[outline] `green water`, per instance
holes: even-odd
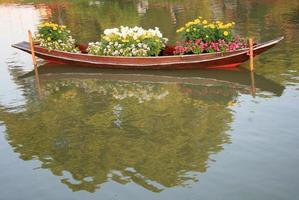
[[[151,200],[166,199],[180,200],[195,199],[232,200],[259,199],[274,200],[297,199],[299,195],[299,106],[299,2],[295,0],[287,1],[280,0],[240,1],[215,0],[211,1],[179,0],[149,0],[55,1],[0,1],[0,199],[6,200],[31,199],[67,200],[82,199],[124,200],[141,199]],[[80,42],[96,41],[103,29],[122,25],[150,27],[159,26],[164,35],[173,42],[176,38],[175,30],[199,15],[211,20],[236,21],[236,34],[254,37],[256,41],[265,41],[282,35],[286,38],[277,46],[255,59],[255,74],[249,74],[247,62],[238,70],[139,71],[82,69],[71,66],[63,66],[45,63],[39,59],[39,85],[33,74],[30,55],[11,48],[11,44],[27,39],[27,29],[35,30],[35,26],[43,21],[48,20],[67,25]]]

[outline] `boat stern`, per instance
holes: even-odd
[[[30,46],[31,45],[27,42],[25,41],[11,45],[12,47],[26,52],[29,53],[31,53]]]

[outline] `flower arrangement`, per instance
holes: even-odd
[[[246,48],[247,46],[246,40],[240,38],[240,37],[236,37],[231,41],[226,41],[222,39],[218,40],[219,41],[205,42],[200,39],[194,40],[196,41],[191,41],[177,42],[177,44],[174,48],[173,54],[177,55],[178,54],[182,55],[185,54],[194,54],[207,53],[222,52],[222,53],[230,51],[234,51],[239,49]]]
[[[37,31],[34,36],[34,41],[38,43],[42,47],[44,47],[50,50],[56,50],[72,52],[76,52],[80,51],[76,48],[75,41],[76,43],[75,39],[72,38],[70,30],[67,29],[65,25],[60,25],[50,22],[47,22],[40,24]]]
[[[88,53],[96,55],[115,56],[127,56],[131,57],[142,56],[158,56],[163,48],[164,48],[168,40],[167,38],[164,38],[162,34],[158,28],[146,30],[140,27],[135,27],[133,28],[122,26],[120,28],[106,29],[99,42],[89,43],[88,50],[87,48]]]
[[[225,24],[221,21],[211,22],[211,23],[206,20],[199,17],[193,21],[186,23],[185,26],[177,30],[177,33],[179,33],[183,41],[194,41],[198,39],[200,39],[205,42],[211,42],[215,41],[220,40],[230,41],[233,40],[232,31],[232,29],[236,23],[232,22]]]
[[[247,44],[246,40],[240,38],[239,36],[235,37],[232,32],[232,28],[233,28],[235,24],[234,22],[226,23],[226,24],[220,21],[213,22],[209,22],[206,20],[199,17],[193,21],[186,23],[185,26],[177,30],[177,33],[179,33],[182,40],[182,42],[178,42],[175,47],[174,54],[195,54],[206,53],[221,52],[223,53],[229,51],[233,51],[238,49],[245,48]]]
[[[44,47],[50,50],[57,50],[71,52],[81,52],[95,55],[112,56],[141,57],[164,55],[162,56],[176,55],[195,54],[233,51],[248,47],[246,40],[234,35],[232,29],[235,24],[234,22],[224,23],[220,21],[210,22],[208,20],[198,17],[198,18],[185,24],[185,26],[177,30],[181,38],[182,39],[172,46],[166,46],[168,39],[164,37],[158,28],[145,30],[141,27],[136,26],[132,28],[126,26],[122,26],[118,28],[106,29],[101,36],[100,41],[89,43],[88,47],[83,49],[77,47],[75,39],[72,38],[71,33],[64,25],[60,25],[50,22],[46,22],[39,25],[37,31],[34,36],[34,41],[38,43],[42,47]]]

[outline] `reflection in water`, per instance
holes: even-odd
[[[111,181],[123,184],[134,182],[150,191],[159,192],[168,188],[175,188],[169,193],[176,195],[182,187],[200,180],[197,174],[205,172],[211,164],[211,155],[221,152],[226,144],[231,142],[229,131],[235,116],[231,109],[238,101],[238,96],[256,95],[259,102],[263,99],[282,95],[285,83],[298,83],[298,18],[298,0],[287,1],[277,0],[270,3],[266,0],[255,1],[245,0],[240,1],[206,0],[175,0],[167,1],[149,0],[55,1],[34,0],[36,1],[0,0],[2,19],[4,46],[1,50],[0,63],[8,72],[4,73],[5,80],[1,78],[1,85],[6,85],[8,79],[15,83],[16,87],[10,85],[5,96],[7,100],[0,107],[0,123],[4,125],[6,138],[17,154],[24,160],[40,160],[42,168],[49,170],[73,191],[93,191]],[[286,36],[286,40],[277,47],[257,58],[255,62],[256,75],[250,79],[250,73],[242,71],[157,71],[136,72],[91,70],[67,69],[51,65],[39,67],[40,77],[40,90],[43,98],[38,98],[37,85],[31,73],[21,78],[17,78],[26,72],[30,63],[29,56],[10,48],[10,44],[23,40],[26,36],[27,31],[43,20],[50,20],[68,25],[80,42],[96,40],[105,28],[122,25],[150,27],[158,26],[172,42],[176,38],[175,30],[186,22],[200,15],[209,19],[218,19],[237,22],[236,32],[243,36],[254,35],[256,40],[267,40],[282,35]],[[262,156],[248,156],[246,150],[238,148],[244,140],[234,141],[242,161],[251,160],[259,164],[259,159],[269,155],[265,147],[255,151]],[[240,187],[236,183],[238,191],[251,192],[263,197],[263,192],[251,187],[250,179],[245,179]],[[285,105],[280,102],[281,112],[277,111],[280,121],[292,121],[292,114],[285,115]],[[271,149],[292,154],[292,150],[280,151],[285,145],[276,145],[273,135],[263,140],[274,144]],[[265,130],[274,131],[273,123],[252,127],[259,134]],[[273,187],[276,183],[264,183],[269,193],[281,192]],[[205,182],[221,189],[222,183],[215,183],[212,174]],[[29,179],[23,179],[15,175],[9,179],[24,185]],[[14,185],[9,185],[10,193],[4,197],[11,198],[16,189]],[[266,119],[273,114],[266,109],[260,111]],[[24,98],[15,100],[15,91],[21,92]],[[260,173],[273,175],[265,170],[254,164]],[[285,162],[281,161],[279,170],[274,174],[284,171]],[[50,187],[43,191],[46,197],[53,193]],[[235,176],[242,177],[238,171],[243,171],[234,165]],[[229,176],[229,169],[220,169],[220,173]],[[39,178],[47,184],[51,181],[38,174]],[[69,193],[61,194],[61,198],[71,198]],[[282,180],[285,189],[289,186],[290,182]],[[297,132],[295,125],[289,127],[289,131]],[[219,190],[215,191],[216,195],[228,194]],[[271,159],[285,154],[271,154]],[[280,139],[287,138],[285,134],[277,135]],[[242,124],[248,125],[241,116]],[[13,172],[23,171],[17,167]],[[125,187],[131,193],[133,188]],[[113,185],[107,190],[114,191]],[[287,91],[293,95],[295,91]],[[245,168],[246,173],[251,171]],[[25,195],[31,194],[28,190]]]
[[[185,77],[173,75],[170,71],[167,76],[143,74],[91,73],[82,74],[54,73],[46,73],[47,69],[41,67],[40,83],[43,97],[39,100],[29,98],[24,111],[18,112],[2,112],[0,118],[6,125],[8,140],[23,160],[39,159],[42,163],[42,168],[51,170],[54,175],[61,176],[61,181],[74,191],[84,190],[93,192],[102,184],[110,180],[123,184],[134,182],[153,192],[159,192],[168,187],[183,186],[198,179],[191,173],[204,172],[208,169],[210,155],[222,151],[223,145],[230,142],[227,132],[233,119],[230,108],[237,100],[238,93],[250,93],[250,86],[244,86],[240,84],[210,78],[188,77],[188,72]]]
[[[254,73],[252,70],[250,73],[251,85],[251,89],[252,93],[251,91],[253,97],[255,97],[256,93],[256,89],[255,80]]]
[[[41,79],[43,97],[41,101],[28,101],[25,111],[17,113],[2,113],[1,118],[6,124],[8,139],[23,160],[39,159],[42,163],[42,167],[51,170],[54,175],[61,176],[66,172],[70,173],[72,178],[63,177],[61,181],[74,191],[83,190],[92,192],[103,183],[111,179],[122,184],[132,181],[152,191],[158,192],[167,187],[172,187],[186,184],[189,180],[198,181],[189,172],[206,172],[210,154],[218,152],[222,149],[222,145],[229,142],[229,138],[226,133],[232,120],[232,115],[227,105],[236,99],[236,91],[226,86],[208,86],[177,84],[166,84],[139,82],[127,82],[92,79],[82,79],[72,78],[55,80]]]
[[[55,78],[88,77],[99,78],[103,80],[119,80],[133,82],[131,81],[140,82],[155,82],[162,83],[166,82],[171,83],[182,83],[207,85],[220,85],[224,84],[234,88],[238,88],[244,93],[248,92],[248,89],[251,85],[251,93],[255,93],[257,89],[269,92],[273,95],[280,96],[285,88],[285,87],[261,76],[242,68],[223,70],[214,69],[204,70],[131,70],[126,70],[104,69],[90,68],[68,65],[59,65],[51,63],[47,63],[38,68],[38,72],[43,76]],[[18,77],[23,78],[34,76],[34,71],[32,71]]]

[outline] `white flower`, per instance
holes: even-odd
[[[131,28],[127,26],[122,26],[119,28],[105,29],[103,37],[103,42],[90,43],[88,50],[91,53],[98,55],[103,55],[136,56],[147,56],[151,55],[150,51],[158,53],[160,49],[151,49],[149,45],[152,42],[156,43],[160,43],[159,46],[165,46],[167,39],[162,37],[162,33],[160,32],[159,28],[150,29],[146,30],[140,27],[134,26],[136,27]]]
[[[110,29],[106,29],[104,32],[105,35],[116,34],[120,31],[119,30],[118,28],[114,28]]]

